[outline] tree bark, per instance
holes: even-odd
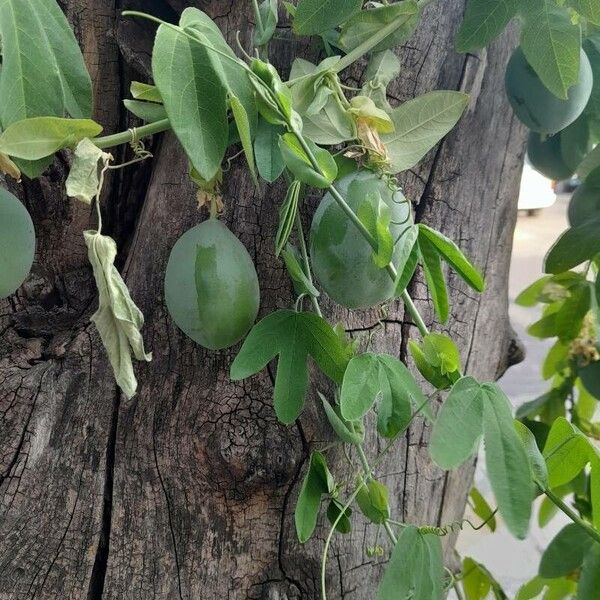
[[[155,360],[136,366],[140,393],[130,402],[119,393],[97,333],[88,320],[96,305],[96,294],[81,231],[94,226],[93,212],[63,195],[69,157],[61,156],[40,180],[14,187],[33,216],[39,241],[32,274],[16,296],[0,302],[0,598],[172,599],[319,598],[319,564],[326,528],[303,546],[294,541],[293,509],[308,451],[331,438],[313,396],[298,425],[286,428],[276,421],[271,403],[272,381],[269,371],[237,384],[228,380],[228,369],[236,350],[209,353],[191,342],[174,325],[166,312],[162,286],[168,253],[178,237],[205,216],[196,209],[194,189],[187,176],[187,160],[174,137],[169,133],[149,143],[156,157],[149,163],[112,175],[102,201],[106,232],[117,239],[124,278],[147,320],[142,333]],[[457,55],[452,43],[464,9],[464,0],[449,0],[429,6],[416,35],[398,51],[403,70],[390,92],[394,103],[434,89],[459,89],[471,93],[470,108],[456,129],[414,170],[400,176],[407,196],[416,204],[416,217],[451,236],[485,273],[488,288],[480,297],[450,273],[452,312],[446,331],[458,341],[467,372],[485,380],[495,378],[510,364],[513,341],[507,315],[507,278],[525,134],[513,117],[503,92],[503,70],[517,38],[510,32],[479,55]],[[164,1],[65,0],[62,4],[80,40],[94,83],[97,118],[109,133],[132,126],[121,104],[131,79],[148,77],[153,28],[145,23],[121,21],[122,8],[140,8],[173,20],[186,5],[194,4],[214,17],[234,47],[237,29],[244,47],[251,48],[251,2],[214,0],[198,2]],[[447,474],[431,464],[426,447],[431,429],[419,418],[377,471],[389,488],[393,514],[416,524],[447,524],[462,517],[474,465]],[[281,262],[274,257],[273,240],[283,188],[277,185],[256,192],[241,159],[233,161],[224,181],[225,220],[254,256],[262,290],[261,314],[291,304],[294,294]],[[367,557],[366,548],[377,544],[377,528],[357,516],[352,534],[334,538],[328,569],[329,598],[372,598],[385,561]],[[373,347],[407,360],[407,340],[419,336],[399,301],[377,310],[348,312],[324,300],[325,315],[332,321],[341,320],[351,333],[371,332]],[[316,44],[292,39],[283,23],[272,46],[274,62],[286,73],[293,55],[317,58]],[[409,288],[427,322],[438,331],[420,272]],[[319,198],[313,196],[303,210],[306,226]],[[351,69],[349,83],[358,83],[364,64]],[[376,437],[369,434],[367,446],[372,456],[379,449]]]

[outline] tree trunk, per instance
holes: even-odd
[[[95,227],[91,210],[63,195],[68,159],[60,156],[41,180],[23,184],[17,191],[32,214],[39,239],[34,271],[17,295],[0,303],[0,598],[172,599],[319,598],[319,564],[326,528],[303,547],[296,542],[292,514],[308,450],[330,438],[313,397],[297,426],[285,427],[276,422],[271,403],[272,381],[266,371],[240,384],[228,381],[228,368],[236,351],[208,352],[194,344],[175,327],[164,308],[163,277],[169,252],[179,235],[200,220],[184,154],[172,134],[149,141],[155,159],[112,176],[103,199],[105,231],[118,241],[124,278],[147,320],[142,333],[155,360],[136,365],[140,392],[129,402],[118,392],[100,340],[89,318],[97,303],[81,230]],[[459,89],[471,93],[471,107],[452,134],[415,169],[400,176],[407,196],[415,202],[417,219],[445,231],[485,272],[488,290],[479,297],[450,274],[452,312],[447,331],[458,341],[467,372],[485,380],[498,376],[511,361],[512,334],[507,317],[507,277],[525,135],[510,112],[503,90],[503,72],[516,36],[507,34],[478,56],[455,54],[452,41],[464,10],[464,0],[449,0],[429,6],[416,35],[399,52],[403,70],[392,90],[392,99],[400,102],[434,89]],[[96,116],[108,133],[131,127],[121,103],[131,79],[147,78],[153,30],[147,23],[121,21],[121,8],[141,8],[173,21],[186,4],[194,4],[214,17],[232,44],[239,29],[243,46],[251,48],[252,3],[245,1],[162,1],[64,0],[63,6],[80,40],[95,84]],[[474,465],[446,474],[431,464],[426,447],[431,429],[418,419],[377,472],[390,489],[392,512],[403,520],[420,524],[446,524],[462,517]],[[250,251],[260,275],[263,314],[292,303],[292,289],[281,262],[274,257],[273,241],[282,186],[255,191],[241,159],[236,159],[224,178],[225,220]],[[382,573],[383,561],[367,557],[366,548],[376,544],[377,528],[357,517],[352,535],[335,537],[328,565],[329,598],[370,599]],[[419,336],[399,301],[384,309],[349,312],[324,301],[325,315],[332,321],[341,320],[350,332],[371,331],[374,347],[407,359],[407,339]],[[288,27],[279,27],[271,55],[285,74],[293,55],[317,56],[316,44],[291,39]],[[411,284],[411,292],[428,323],[438,330],[420,273]],[[307,225],[318,198],[313,197],[303,211]],[[363,68],[356,66],[349,78],[357,84]],[[376,436],[369,436],[367,448],[377,451]]]

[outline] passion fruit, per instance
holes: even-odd
[[[568,99],[564,100],[557,97],[545,86],[533,68],[528,62],[522,50],[518,47],[514,52],[507,66],[505,81],[506,89],[509,101],[518,118],[530,129],[537,132],[551,134],[560,131],[576,120],[584,110],[591,94],[593,83],[593,76],[589,59],[582,49],[581,53],[579,79],[568,91]]]
[[[574,172],[564,161],[561,150],[561,134],[559,133],[544,139],[543,135],[536,132],[531,132],[528,139],[527,153],[530,162],[534,169],[535,169],[547,178],[557,181],[570,178]]]
[[[258,279],[252,259],[244,246],[224,224],[215,218],[211,218],[184,233],[174,245],[169,258],[165,278],[165,298],[168,310],[175,323],[186,335],[202,346],[214,350],[230,347],[244,337],[254,323],[258,312],[260,299]]]
[[[12,194],[6,190],[0,188],[0,298],[6,298],[15,292],[21,285],[29,273],[33,262],[35,249],[35,232],[32,220],[28,212],[21,202]]]
[[[379,268],[373,260],[373,249],[328,192],[321,201],[313,219],[310,235],[310,251],[314,273],[324,291],[338,304],[351,308],[363,308],[373,306],[390,298],[394,292],[394,284],[385,269]],[[343,177],[334,185],[356,214],[363,201],[378,202],[379,195],[391,210],[390,230],[394,239],[400,238],[394,249],[392,262],[397,265],[403,253],[403,244],[407,236],[400,235],[413,220],[410,205],[401,192],[388,181],[369,171],[360,171]]]

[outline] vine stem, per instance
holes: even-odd
[[[544,489],[544,494],[564,513],[575,523],[587,532],[596,542],[600,543],[600,532],[593,528],[580,517],[565,503],[563,502],[561,498],[556,495],[549,489]]]
[[[310,260],[308,254],[301,219],[298,211],[295,217],[295,224],[297,231],[302,259],[304,264],[304,271],[310,283],[313,284],[312,273],[311,274]],[[319,317],[322,317],[322,313],[317,298],[311,295],[311,300],[315,311]]]
[[[91,141],[100,149],[104,149],[130,142],[135,138],[145,137],[171,129],[171,125],[169,119],[163,119],[140,127],[115,134],[96,138]]]

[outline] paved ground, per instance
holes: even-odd
[[[512,325],[525,345],[527,354],[525,361],[511,368],[499,382],[516,407],[546,391],[547,386],[540,374],[542,360],[551,343],[537,340],[527,335],[526,327],[536,319],[540,312],[538,308],[523,308],[515,305],[514,300],[518,293],[542,274],[542,264],[545,253],[556,238],[567,227],[566,210],[569,196],[560,196],[555,204],[532,217],[520,212],[515,233],[509,286],[510,314]],[[475,532],[464,530],[456,547],[462,556],[468,555],[485,564],[503,585],[509,597],[513,599],[521,584],[536,574],[542,550],[565,522],[557,517],[543,530],[537,528],[534,517],[530,536],[524,541],[515,540],[501,525],[494,534],[481,531]],[[487,497],[491,497],[485,474],[482,455],[476,478],[477,485]],[[494,535],[493,544],[490,535]]]

